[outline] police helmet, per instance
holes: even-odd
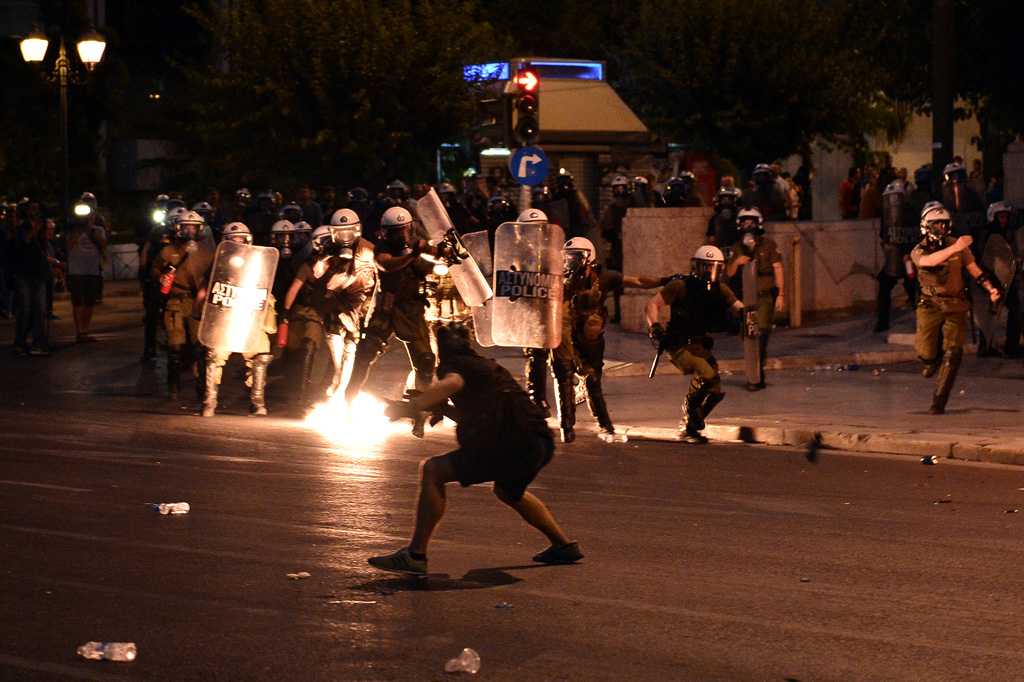
[[[997,215],[1004,212],[1009,217],[1013,211],[1013,207],[1008,203],[1004,201],[1000,201],[992,204],[987,210],[987,221],[992,222],[996,219]]]
[[[296,233],[300,235],[303,234],[311,234],[313,230],[312,226],[308,222],[299,220],[299,221],[294,223]]]
[[[755,184],[759,186],[771,183],[773,179],[771,167],[767,164],[762,163],[756,165],[752,173],[752,178]]]
[[[175,219],[174,226],[175,236],[179,239],[190,241],[198,240],[201,236],[204,223],[201,216],[197,213],[193,211],[185,211]]]
[[[200,201],[193,206],[191,210],[201,215],[205,223],[214,212],[212,205],[205,201]]]
[[[556,188],[560,191],[574,189],[574,177],[570,172],[563,168],[561,168],[556,178]]]
[[[412,224],[413,220],[411,214],[404,208],[393,206],[385,211],[381,219],[381,225],[385,230],[398,229],[404,228]]]
[[[932,168],[930,164],[925,164],[914,170],[914,182],[918,188],[926,191],[930,191],[932,180]]]
[[[749,226],[752,229],[756,229],[761,230],[763,227],[763,216],[760,211],[755,207],[741,209],[738,213],[737,217],[739,224],[741,230],[749,227],[744,224],[748,221],[753,221],[753,224]]]
[[[962,185],[966,184],[967,176],[967,171],[961,164],[954,162],[947,165],[944,170],[944,177],[946,181],[957,184]]]
[[[231,222],[224,226],[222,233],[223,240],[237,243],[252,244],[253,239],[250,231],[246,225],[240,222]]]
[[[250,191],[245,187],[237,189],[235,193],[236,200],[240,203],[249,203],[252,199]]]
[[[290,203],[283,206],[280,211],[281,217],[294,223],[302,220],[303,216],[302,208],[297,203]]]
[[[79,199],[79,203],[87,205],[92,209],[96,209],[97,205],[97,200],[94,194],[87,191],[82,194]]]
[[[715,196],[715,201],[716,205],[735,205],[741,197],[741,193],[738,188],[731,186],[721,186]]]
[[[703,245],[697,249],[691,261],[691,275],[708,283],[719,282],[725,270],[725,259],[721,250],[713,245]]]
[[[353,210],[345,208],[337,211],[332,215],[330,225],[330,230],[334,243],[344,246],[350,246],[356,242],[361,235],[361,224],[359,216]]]
[[[315,252],[323,252],[325,248],[333,242],[333,238],[331,234],[331,227],[326,224],[315,229],[312,234],[311,245]]]
[[[532,208],[525,210],[520,213],[516,221],[520,223],[539,222],[548,222],[548,218],[544,212],[538,209]]]
[[[442,183],[438,186],[437,191],[438,195],[443,195],[447,194],[454,195],[456,194],[456,190],[454,186],[450,183]]]
[[[166,210],[165,215],[165,223],[172,228],[178,220],[188,212],[186,208],[182,206],[177,206]]]
[[[613,196],[625,196],[629,191],[629,181],[624,175],[618,174],[613,177],[613,178],[610,184]]]
[[[396,179],[388,185],[387,189],[390,196],[395,199],[400,200],[406,199],[408,195],[408,187],[400,180]]]
[[[906,191],[906,187],[902,180],[894,180],[883,190],[883,196],[885,195],[904,194]]]
[[[564,258],[565,276],[569,277],[579,273],[586,266],[596,262],[596,249],[591,241],[583,237],[574,237],[565,243],[564,248]]]
[[[370,198],[367,190],[361,187],[354,187],[348,191],[347,195],[349,204],[365,203],[368,202]]]
[[[922,234],[930,240],[938,240],[945,236],[949,231],[952,222],[951,215],[941,203],[937,202],[929,202],[922,212],[920,226]]]

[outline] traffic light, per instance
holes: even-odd
[[[528,68],[523,68],[517,72],[513,79],[514,88],[513,121],[513,130],[518,141],[523,146],[530,146],[537,143],[540,135],[539,116],[539,80],[535,71]]]
[[[512,99],[510,95],[503,92],[496,98],[483,99],[478,101],[479,110],[487,117],[479,126],[480,135],[485,138],[490,145],[506,147],[512,144],[511,124],[512,118]]]

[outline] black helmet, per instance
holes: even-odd
[[[559,172],[556,178],[556,185],[557,191],[564,191],[574,189],[574,178],[572,174],[563,168]]]
[[[914,181],[918,188],[926,191],[930,191],[932,180],[932,168],[930,164],[924,164],[914,171]]]
[[[759,186],[767,185],[774,181],[771,168],[768,164],[762,164],[756,166],[752,174],[752,178],[755,184]]]

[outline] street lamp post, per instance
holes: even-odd
[[[78,40],[77,47],[80,59],[87,70],[86,77],[81,77],[74,72],[66,52],[64,39],[61,35],[59,51],[54,70],[48,78],[49,82],[58,82],[60,92],[61,152],[62,211],[65,230],[70,221],[68,112],[67,97],[67,83],[83,84],[88,80],[88,75],[102,59],[106,44],[102,36],[95,29],[90,29]],[[32,31],[21,42],[21,49],[24,60],[30,63],[40,63],[44,58],[49,42],[46,36],[37,26],[33,26]]]

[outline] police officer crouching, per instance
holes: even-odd
[[[971,304],[966,295],[962,272],[963,267],[989,295],[992,302],[998,302],[1000,294],[977,264],[969,248],[974,239],[968,235],[955,238],[948,235],[953,218],[943,205],[936,202],[926,207],[921,216],[921,231],[925,237],[912,251],[911,258],[919,273],[920,297],[916,312],[917,319],[915,349],[925,366],[922,376],[929,378],[938,373],[936,388],[929,414],[943,414],[961,362]],[[942,339],[942,356],[938,346],[940,334]]]
[[[725,266],[724,256],[717,247],[709,245],[699,247],[691,261],[691,275],[670,278],[661,291],[648,302],[645,311],[651,338],[659,343],[659,352],[666,350],[672,362],[683,374],[694,374],[682,406],[683,417],[680,423],[680,439],[689,443],[706,443],[708,439],[701,433],[705,427],[705,418],[725,396],[721,389],[717,362],[711,351],[713,346],[709,333],[715,308],[724,308],[739,316],[743,310],[743,306],[726,284],[721,282]],[[670,306],[671,316],[666,330],[658,321],[659,311],[666,305]]]

